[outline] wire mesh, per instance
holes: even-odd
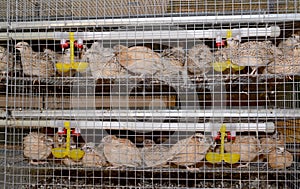
[[[80,0],[60,1],[15,1],[0,1],[0,14],[3,19],[0,24],[0,89],[0,187],[5,188],[237,188],[299,188],[299,147],[300,143],[299,74],[299,29],[300,23],[298,17],[299,1],[194,1],[190,0],[154,1],[84,1]],[[256,20],[261,15],[270,16],[268,20]],[[208,19],[211,15],[216,16],[217,23]]]
[[[1,6],[8,7],[7,12],[10,19],[18,21],[58,20],[75,20],[79,18],[93,19],[96,18],[115,18],[120,17],[124,18],[129,17],[148,17],[178,15],[199,15],[203,16],[208,15],[233,15],[256,14],[276,14],[299,13],[299,2],[295,0],[291,1],[275,0],[251,0],[246,1],[230,0],[224,0],[220,1],[208,0],[204,1],[198,0],[153,0],[149,1],[141,0],[132,1],[128,0],[115,1],[101,0],[94,1],[74,0],[70,1],[60,0],[48,1],[44,0],[40,1],[34,1],[26,0],[20,1],[17,0],[13,1],[2,1]],[[2,14],[5,19],[7,15],[4,10]]]

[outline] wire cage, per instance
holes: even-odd
[[[229,1],[169,0],[101,1],[65,0],[43,1],[16,0],[0,2],[0,155],[0,188],[292,188],[299,188],[300,106],[299,102],[300,70],[299,46],[300,38],[299,2],[275,0]]]

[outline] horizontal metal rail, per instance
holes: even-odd
[[[143,122],[139,122],[103,121],[76,121],[70,121],[71,127],[75,128],[86,129],[96,129],[119,130],[147,131],[197,131],[212,132],[214,127],[214,131],[218,131],[222,123],[165,123]],[[225,123],[227,130],[230,130],[238,132],[261,132],[272,133],[275,131],[275,127],[274,123],[270,122],[265,122],[263,123]],[[62,120],[8,120],[0,120],[0,126],[4,126],[25,127],[35,127],[39,128],[48,127],[60,127],[64,125]]]
[[[261,23],[266,22],[299,21],[300,19],[300,13],[290,14],[269,14],[265,14],[249,15],[232,15],[218,16],[220,15],[212,16],[191,16],[169,17],[140,18],[124,18],[102,19],[97,19],[75,20],[65,20],[45,21],[9,22],[11,23],[4,22],[0,22],[0,29],[7,29],[5,28],[14,29],[40,29],[42,28],[47,29],[51,28],[84,27],[89,27],[87,26],[96,27],[114,26],[135,25],[157,25],[184,24],[207,23],[236,23],[243,22],[250,23],[248,22]]]
[[[103,129],[148,130],[158,130],[207,131],[211,131],[212,126],[215,124],[221,124],[225,118],[234,118],[247,121],[242,123],[226,123],[227,127],[232,130],[239,132],[249,131],[272,132],[275,130],[275,126],[273,122],[267,120],[282,119],[294,119],[300,117],[300,110],[298,109],[285,110],[281,109],[249,109],[245,110],[241,109],[232,110],[226,109],[220,109],[216,110],[141,110],[19,110],[9,111],[1,110],[0,115],[3,119],[0,122],[0,126],[4,126],[11,125],[17,127],[56,127],[63,124],[63,120],[70,120],[72,125],[84,129]],[[178,119],[178,123],[163,123],[163,119]],[[213,121],[206,123],[197,123],[197,118],[202,118]],[[260,122],[247,122],[250,118],[262,120]],[[220,120],[214,123],[214,119]],[[194,122],[190,121],[194,118]]]
[[[289,118],[291,119],[300,117],[300,109],[233,109],[221,109],[199,110],[143,110],[121,110],[115,109],[113,110],[20,110],[22,111],[15,110],[7,112],[4,110],[0,110],[0,117],[4,118],[29,119],[70,119],[85,120],[90,119],[92,120],[109,119],[127,120],[133,118],[137,119],[154,118],[160,119],[169,118],[236,118],[260,118],[265,119]]]
[[[206,30],[164,30],[142,31],[123,31],[101,32],[74,32],[75,39],[90,40],[121,40],[150,40],[150,41],[155,39],[160,40],[175,40],[184,39],[207,38],[211,38],[211,39],[219,37],[226,38],[227,34],[229,30],[223,29],[208,29]],[[14,39],[15,40],[40,40],[45,39],[54,40],[69,39],[69,32],[15,32],[13,33],[0,33],[0,40]],[[270,26],[272,27],[249,28],[245,28],[231,29],[231,30],[233,36],[238,35],[241,37],[264,37],[268,36],[273,37],[278,37],[280,34],[280,28],[277,26]]]

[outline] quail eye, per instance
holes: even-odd
[[[200,138],[198,139],[200,142],[205,141],[205,138]]]

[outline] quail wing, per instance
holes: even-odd
[[[235,153],[240,154],[240,161],[242,162],[246,162],[248,163],[252,161],[256,158],[258,157],[260,149],[259,146],[259,141],[256,137],[252,136],[236,136],[235,140],[232,142],[227,142],[224,147],[225,151],[231,153]]]
[[[135,46],[128,48],[124,46],[120,45],[118,45],[114,47],[114,48],[117,60],[117,62],[129,71],[135,74],[142,75],[142,76],[149,75],[153,75],[157,72],[162,69],[162,66],[160,60],[160,55],[157,53],[151,50],[150,48],[142,46]]]
[[[141,155],[139,150],[138,149],[130,140],[121,138],[117,138],[116,136],[112,135],[108,135],[102,139],[103,144],[103,148],[105,157],[110,164],[117,167],[121,166],[136,167],[141,165],[142,161]]]
[[[295,48],[292,53],[278,56],[269,64],[268,65],[266,69],[266,73],[277,74],[282,74],[289,75],[300,74],[300,54],[299,48]]]
[[[250,66],[252,69],[252,74],[256,73],[258,67],[264,67],[268,65],[269,63],[273,61],[276,56],[282,54],[282,52],[270,41],[251,41],[243,43],[239,43],[233,40],[229,40],[229,43],[228,41],[230,51],[229,52],[229,56],[232,63],[239,66]]]
[[[211,142],[208,142],[208,141],[205,136],[199,133],[196,134],[185,139],[179,141],[171,147],[170,151],[169,152],[173,157],[171,161],[169,161],[177,165],[188,166],[193,165],[203,160],[207,152],[211,146]]]
[[[126,73],[125,69],[120,66],[116,61],[116,58],[113,49],[109,48],[104,48],[102,43],[98,42],[94,42],[91,47],[87,50],[82,59],[85,61],[89,62],[91,73],[94,78],[116,77],[125,75]]]
[[[12,53],[9,53],[5,47],[0,46],[0,71],[3,75],[3,73],[6,73],[7,69],[9,73],[13,68],[14,57]]]
[[[165,146],[155,144],[155,142],[151,140],[147,139],[144,142],[144,146],[141,150],[141,152],[145,165],[149,167],[161,167],[166,166],[167,163],[172,157],[169,152],[169,148]]]

